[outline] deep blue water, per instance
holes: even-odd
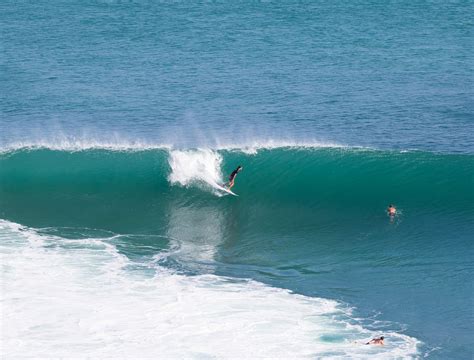
[[[471,132],[473,108],[472,17],[472,1],[437,2],[281,2],[207,3],[132,1],[79,1],[31,2],[3,1],[1,5],[2,67],[2,122],[0,130],[3,141],[41,139],[60,132],[68,136],[109,138],[115,133],[130,140],[145,139],[156,142],[195,144],[229,140],[240,143],[251,138],[282,138],[316,140],[352,145],[402,149],[413,148],[435,151],[472,152],[474,148]]]
[[[159,265],[190,277],[205,274],[250,279],[312,297],[331,299],[354,309],[360,325],[369,331],[393,334],[386,351],[402,348],[395,333],[419,340],[417,356],[400,349],[399,356],[459,359],[473,358],[472,267],[474,136],[472,1],[228,2],[83,1],[0,2],[0,144],[3,151],[0,155],[0,218],[36,229],[54,228],[54,233],[66,238],[85,228],[131,236],[113,246],[130,259],[146,262],[149,256],[169,252],[176,239],[187,256],[169,257]],[[207,187],[215,175],[224,178],[239,162],[245,166],[235,188],[240,198],[218,197]],[[392,223],[383,212],[390,201],[400,206],[403,214]],[[36,146],[54,149],[25,151],[24,147]],[[362,337],[338,337],[337,344]],[[339,349],[318,356],[342,356]],[[128,154],[117,150],[148,149]],[[245,148],[246,153],[221,148]],[[344,356],[374,356],[348,352]],[[176,150],[157,150],[163,144]],[[90,147],[113,149],[95,152]],[[212,149],[201,153],[196,147]],[[0,234],[2,239],[18,236]],[[10,352],[12,358],[23,353]],[[183,153],[175,149],[193,149]]]

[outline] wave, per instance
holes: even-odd
[[[400,357],[417,356],[418,341],[389,326],[383,329],[391,345],[381,350],[357,345],[376,332],[368,319],[356,321],[348,308],[339,301],[297,295],[278,287],[291,288],[284,276],[319,271],[331,271],[332,266],[309,266],[325,254],[344,253],[343,261],[349,265],[359,264],[386,272],[387,261],[410,265],[402,250],[393,258],[360,255],[374,246],[405,249],[451,248],[451,238],[459,249],[469,246],[472,229],[474,156],[413,151],[403,152],[348,148],[291,147],[260,148],[256,151],[237,149],[181,149],[163,148],[111,149],[96,148],[84,149],[19,148],[0,153],[0,217],[6,219],[0,223],[2,262],[7,264],[6,290],[3,303],[7,313],[15,314],[7,324],[12,334],[5,342],[3,352],[15,357],[32,353],[64,356],[72,343],[78,344],[73,353],[94,356],[123,353],[149,356],[157,349],[169,356],[197,357],[203,354],[224,357],[225,342],[231,342],[236,333],[241,334],[231,351],[239,357],[288,355],[304,357]],[[240,197],[226,196],[214,185],[224,182],[231,171],[239,164],[244,166],[233,189]],[[389,202],[398,206],[399,213],[392,223],[384,212]],[[260,282],[238,279],[247,277],[278,286],[271,287]],[[346,251],[354,241],[360,251]],[[232,259],[238,259],[246,266],[232,265]],[[196,333],[196,342],[184,334]],[[42,339],[38,340],[38,326],[42,327]],[[81,334],[86,340],[82,343],[74,334]],[[338,293],[323,296],[339,299]],[[284,329],[279,334],[270,329]],[[144,332],[157,337],[143,337]]]
[[[368,357],[387,358],[416,356],[420,343],[417,339],[392,331],[384,331],[388,344],[384,347],[374,347],[362,345],[375,333],[360,325],[347,307],[333,300],[296,295],[286,290],[267,286],[259,282],[212,275],[188,276],[179,275],[159,265],[155,257],[132,260],[118,252],[121,235],[81,229],[67,239],[56,235],[52,229],[35,229],[0,219],[0,256],[4,268],[2,282],[4,290],[1,294],[2,311],[6,315],[2,327],[9,330],[4,333],[1,352],[9,358],[28,357],[84,357],[149,357],[158,354],[162,357],[198,357],[209,356],[221,358],[289,357],[294,358],[337,357]]]
[[[66,208],[66,200],[90,209],[93,214],[102,208],[117,205],[125,210],[134,204],[140,203],[147,209],[192,202],[196,206],[212,203],[217,195],[223,195],[215,185],[226,182],[228,174],[240,163],[245,168],[237,177],[233,190],[242,196],[237,200],[240,206],[300,207],[321,211],[345,213],[349,212],[354,216],[379,212],[392,202],[403,210],[421,213],[468,213],[474,200],[472,189],[474,166],[474,155],[436,154],[415,151],[411,152],[379,151],[364,149],[287,147],[271,149],[260,149],[256,154],[233,150],[192,149],[187,150],[153,149],[134,151],[121,151],[101,149],[90,149],[77,152],[47,149],[20,149],[0,154],[0,206],[6,214],[27,204],[31,207],[47,205]],[[232,206],[226,196],[224,204]]]

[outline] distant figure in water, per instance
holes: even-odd
[[[390,204],[387,209],[387,212],[389,216],[395,216],[397,211],[394,205]]]
[[[378,338],[375,338],[366,343],[366,345],[378,345],[383,346],[384,344],[384,336],[382,336]]]
[[[240,165],[230,174],[229,179],[229,181],[227,185],[227,188],[230,190],[234,185],[234,181],[237,174],[243,169],[241,165]]]

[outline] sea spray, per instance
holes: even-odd
[[[221,167],[222,159],[221,155],[214,151],[207,149],[199,149],[197,150],[192,150],[182,151],[176,150],[170,151],[169,162],[171,171],[168,177],[172,185],[173,184],[178,184],[185,186],[198,182],[210,185],[216,184],[222,181]]]

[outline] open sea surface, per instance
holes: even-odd
[[[62,0],[33,2],[5,0],[0,3],[0,209],[1,315],[0,352],[6,359],[75,357],[108,358],[277,358],[472,359],[474,348],[473,288],[474,180],[473,1],[122,1]],[[216,188],[238,164],[243,166],[231,196]],[[364,346],[372,337],[384,335],[384,347]],[[384,211],[390,202],[397,206],[398,214],[390,219]]]

